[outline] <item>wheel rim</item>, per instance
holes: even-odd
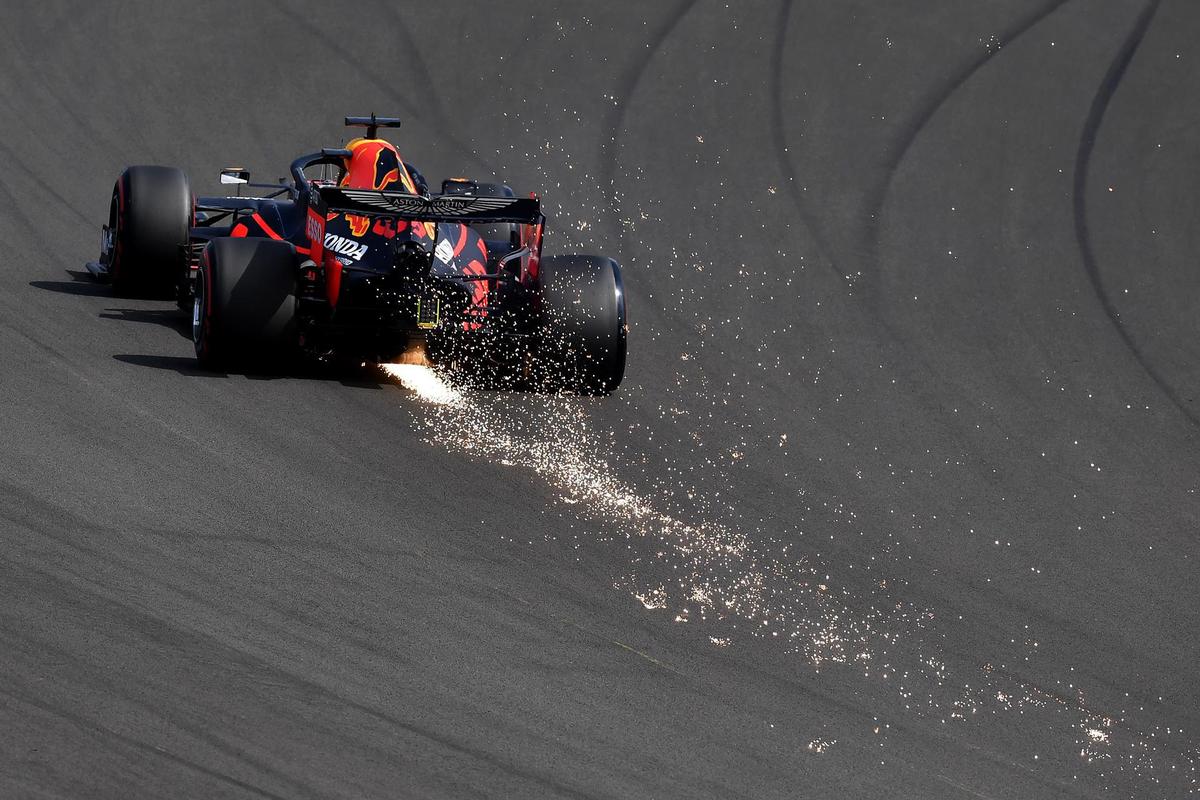
[[[110,273],[110,278],[117,281],[120,277],[121,222],[119,204],[119,187],[114,189],[113,195],[110,205],[109,224],[110,248],[107,254],[108,263],[106,265]]]
[[[192,324],[192,339],[197,348],[200,348],[202,334],[203,322],[203,312],[205,300],[205,275],[202,267],[198,274],[194,294]]]

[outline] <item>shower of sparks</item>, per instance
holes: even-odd
[[[880,680],[901,698],[909,713],[964,725],[980,725],[986,717],[1002,714],[1064,733],[1076,756],[1105,780],[1118,781],[1122,775],[1157,784],[1164,771],[1187,777],[1190,795],[1200,794],[1200,751],[1175,749],[1166,738],[1181,731],[1125,721],[1121,715],[1098,714],[1074,683],[1050,693],[990,665],[980,668],[946,660],[944,636],[934,630],[935,614],[896,597],[884,578],[870,598],[854,595],[808,555],[771,548],[717,520],[687,520],[663,510],[671,501],[621,479],[610,463],[611,443],[592,430],[584,401],[570,396],[543,396],[533,408],[498,393],[472,392],[458,387],[427,366],[389,364],[381,368],[428,405],[418,422],[432,445],[529,470],[541,478],[577,517],[599,523],[602,541],[628,550],[630,568],[613,582],[650,612],[665,613],[678,624],[699,623],[715,627],[708,639],[716,647],[727,648],[746,636],[777,642],[786,653],[799,656],[818,671],[832,665],[858,670],[864,678]],[[814,739],[807,749],[824,754],[837,740]],[[1027,650],[1036,653],[1038,642],[1030,639]]]
[[[723,621],[753,636],[779,640],[788,652],[799,654],[814,665],[867,662],[898,640],[910,617],[921,613],[905,607],[854,614],[846,604],[848,593],[830,586],[826,575],[802,559],[780,558],[759,550],[747,536],[719,522],[687,522],[661,510],[650,497],[618,477],[600,451],[598,437],[591,431],[584,405],[573,397],[545,397],[537,419],[503,413],[504,397],[468,396],[427,367],[389,364],[382,369],[431,405],[422,422],[431,440],[443,447],[532,470],[554,489],[562,502],[610,525],[612,538],[647,550],[637,562],[670,569],[673,585],[652,582],[639,571],[623,575],[616,584],[648,609],[671,609],[677,623]]]
[[[427,367],[413,364],[388,364],[383,367],[387,373],[398,380],[422,399],[430,403],[447,406],[459,406],[465,402],[463,395],[444,381],[432,370]]]

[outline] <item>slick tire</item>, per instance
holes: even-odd
[[[196,283],[192,327],[196,355],[201,367],[214,370],[240,369],[257,372],[277,372],[289,369],[298,355],[297,292],[298,258],[294,246],[287,242],[253,238],[223,239],[210,241],[203,252]]]
[[[627,330],[626,308],[620,267],[616,261],[606,257],[571,255],[542,258],[538,270],[538,296],[541,312],[540,341],[540,359],[549,372],[551,383],[585,394],[608,394],[622,383],[625,371]]]
[[[114,290],[124,296],[171,298],[188,270],[186,249],[193,220],[193,199],[187,174],[177,168],[157,166],[131,166],[124,171],[115,184],[108,223],[113,236],[108,267]]]

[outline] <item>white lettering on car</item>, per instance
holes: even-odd
[[[448,239],[442,239],[438,244],[435,250],[435,256],[445,264],[449,265],[454,255],[454,249]]]
[[[310,213],[307,219],[307,235],[311,242],[315,242],[322,238],[322,234],[324,227],[323,220],[317,215]]]
[[[326,233],[324,240],[324,245],[325,249],[349,257],[358,262],[368,251],[368,246],[355,241],[354,240],[331,233]]]

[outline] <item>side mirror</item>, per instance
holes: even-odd
[[[221,184],[245,184],[249,182],[250,175],[249,171],[236,167],[221,170],[220,177]]]

